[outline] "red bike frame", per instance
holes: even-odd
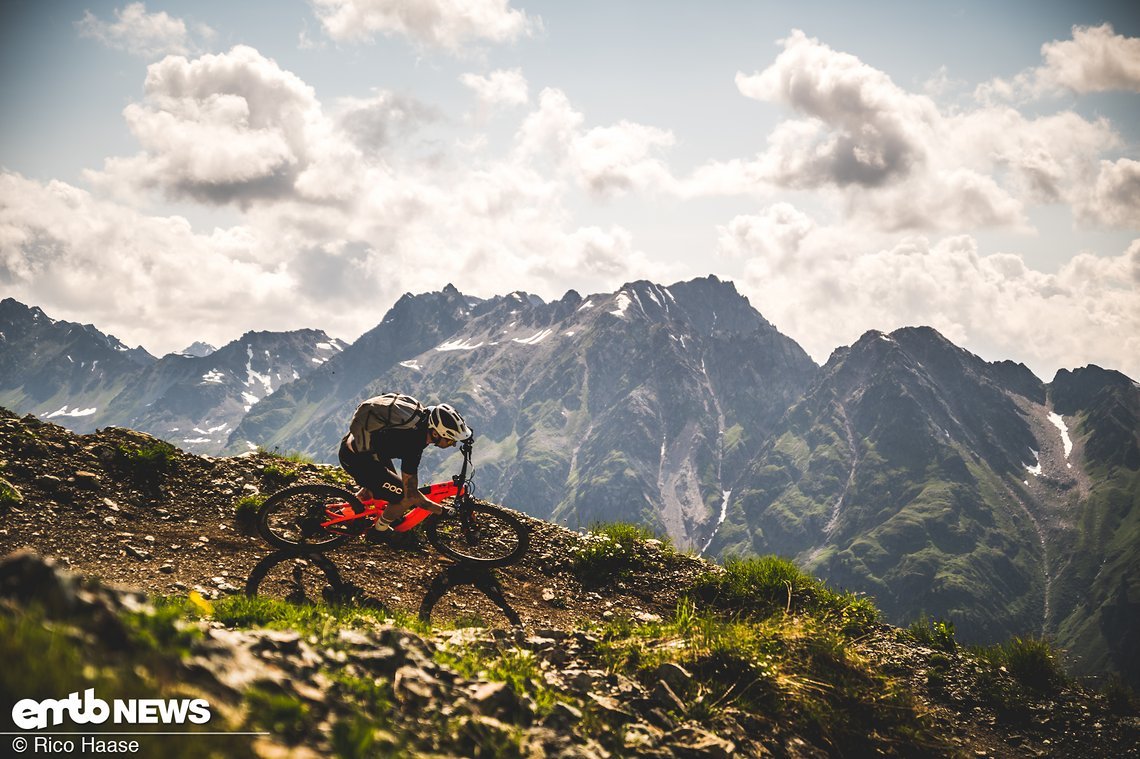
[[[374,499],[360,502],[367,508],[361,512],[355,512],[349,503],[330,504],[326,507],[327,521],[322,523],[322,527],[334,532],[339,532],[351,522],[362,519],[369,519],[375,524],[389,501]],[[448,498],[459,495],[461,491],[455,481],[432,484],[418,489],[427,499],[437,504]],[[392,525],[392,529],[398,532],[404,532],[413,529],[432,513],[425,508],[417,506],[410,510],[398,524]]]

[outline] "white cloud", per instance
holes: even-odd
[[[194,60],[172,55],[148,67],[145,102],[128,105],[123,116],[144,151],[133,157],[108,159],[102,175],[89,175],[95,182],[115,186],[159,188],[172,197],[186,197],[210,203],[250,203],[300,194],[319,201],[353,194],[352,186],[330,186],[329,180],[356,158],[350,143],[333,137],[334,126],[326,119],[311,87],[252,48],[239,45],[227,53],[203,56]]]
[[[940,115],[928,97],[908,93],[894,84],[886,74],[867,65],[854,56],[838,52],[796,30],[783,42],[784,50],[770,67],[755,75],[736,74],[736,84],[743,95],[761,100],[783,102],[811,119],[786,125],[773,135],[767,175],[773,181],[784,186],[817,187],[824,185],[875,187],[907,175],[927,160],[927,149]]]
[[[1044,65],[1023,71],[1010,80],[998,78],[978,86],[976,94],[982,101],[1035,99],[1065,91],[1081,94],[1111,91],[1140,92],[1140,39],[1116,34],[1111,24],[1106,23],[1096,27],[1073,26],[1071,40],[1057,40],[1044,44],[1041,49]]]
[[[505,105],[525,105],[528,101],[528,83],[519,68],[508,70],[495,70],[484,76],[471,73],[463,74],[460,78],[461,82],[475,92],[481,103],[486,106]]]
[[[99,195],[59,183],[42,185],[14,174],[4,174],[0,203],[0,279],[15,294],[65,318],[96,292],[116,294],[86,307],[100,327],[156,351],[180,348],[196,339],[225,343],[243,328],[282,329],[316,325],[348,339],[375,325],[385,306],[405,292],[437,290],[450,280],[474,295],[500,294],[502,282],[552,298],[572,287],[585,291],[611,288],[623,281],[675,273],[652,263],[624,227],[575,221],[568,205],[583,191],[605,194],[643,188],[669,178],[655,152],[672,141],[668,133],[630,122],[589,127],[562,92],[548,91],[521,121],[512,145],[497,155],[485,141],[447,142],[432,133],[455,125],[429,106],[384,92],[339,100],[326,110],[311,87],[252,48],[240,46],[228,52],[194,59],[172,56],[148,67],[145,100],[127,107],[123,115],[142,148],[137,155],[107,159],[103,172],[89,174]],[[184,219],[151,217],[133,207],[145,207],[154,191],[179,199],[240,206],[242,225],[205,234],[195,232]],[[396,139],[434,144],[437,152],[423,157]]]
[[[293,303],[290,294],[296,284],[275,260],[265,257],[251,231],[243,226],[197,235],[184,218],[150,217],[120,205],[99,200],[77,188],[55,181],[45,185],[9,172],[0,173],[0,283],[7,292],[25,302],[41,306],[58,319],[75,314],[130,343],[173,347],[195,334],[207,341],[233,339],[234,324],[267,323],[265,318],[284,302]],[[270,323],[284,327],[281,317],[270,317]]]
[[[407,137],[443,118],[442,113],[437,109],[408,96],[387,92],[376,92],[369,98],[346,97],[337,102],[334,117],[338,127],[355,147],[367,153],[375,153],[385,149],[401,138]]]
[[[578,186],[595,195],[605,197],[640,191],[678,192],[677,183],[661,154],[662,150],[674,145],[674,135],[669,131],[624,120],[612,125],[584,128],[584,115],[574,109],[563,91],[549,88],[540,92],[538,108],[525,118],[516,136],[516,160],[547,164],[572,179]]]
[[[1081,93],[1117,90],[1140,92],[1140,38],[1128,38],[1115,33],[1110,23],[1095,27],[1073,27],[1073,39],[1068,41],[1054,41],[1043,46],[1042,53],[1047,65],[1038,73],[1038,79]]]
[[[1102,161],[1096,180],[1089,194],[1074,199],[1078,218],[1091,222],[1132,229],[1140,229],[1140,162],[1127,158],[1116,161]]]
[[[1067,202],[1085,210],[1081,214],[1086,221],[1122,225],[1130,217],[1129,164],[1101,168],[1102,155],[1120,145],[1120,139],[1107,119],[1088,120],[1071,111],[1031,117],[1007,106],[983,105],[943,113],[929,97],[905,91],[884,73],[795,30],[782,44],[782,50],[770,66],[753,75],[737,74],[736,83],[742,95],[791,107],[798,116],[780,123],[768,133],[766,148],[753,159],[704,164],[677,186],[683,195],[752,193],[766,199],[786,189],[838,196],[851,225],[886,231],[963,231],[986,228],[1029,230],[1027,209],[1033,204]],[[1108,207],[1093,205],[1111,199]]]
[[[81,36],[95,39],[112,48],[150,58],[166,54],[186,55],[199,49],[195,37],[209,39],[215,34],[210,27],[198,24],[193,34],[182,19],[172,17],[165,12],[147,13],[144,2],[129,4],[115,11],[116,20],[112,22],[101,20],[86,10],[83,19],[76,24]]]
[[[719,228],[719,243],[721,252],[732,256],[750,258],[753,274],[762,266],[767,271],[784,269],[790,264],[805,238],[817,228],[815,222],[807,215],[788,203],[778,203],[766,208],[760,215],[743,215],[735,217],[727,226]]]
[[[738,217],[720,230],[721,253],[748,259],[742,290],[773,323],[797,340],[820,362],[837,346],[851,343],[868,328],[886,330],[909,325],[927,325],[990,359],[1016,357],[1049,381],[1057,368],[1099,363],[1140,378],[1140,314],[1135,295],[1140,284],[1140,239],[1115,258],[1079,253],[1054,274],[1033,270],[1020,255],[1009,253],[979,254],[974,238],[960,234],[932,241],[925,237],[859,243],[847,228],[818,225],[805,214],[785,204],[768,207],[759,215]]]
[[[510,7],[509,0],[311,0],[315,11],[329,36],[338,41],[360,42],[370,40],[378,33],[386,35],[398,34],[406,37],[418,46],[460,53],[471,43],[483,41],[498,43],[512,42],[539,29],[542,21]]]

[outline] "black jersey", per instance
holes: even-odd
[[[428,446],[427,438],[428,428],[426,419],[412,429],[382,429],[371,434],[369,452],[392,470],[392,459],[398,459],[401,463],[400,472],[404,474],[418,474],[418,468],[424,449]]]

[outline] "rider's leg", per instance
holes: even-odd
[[[384,465],[379,462],[369,453],[358,453],[348,449],[347,436],[342,440],[338,453],[338,459],[343,469],[352,477],[358,488],[355,494],[358,499],[363,503],[371,501],[381,493],[387,493],[382,487],[382,483],[391,478]],[[381,495],[380,498],[388,499]]]

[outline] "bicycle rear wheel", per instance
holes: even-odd
[[[356,513],[364,511],[364,506],[348,491],[330,485],[310,484],[286,488],[269,497],[257,513],[257,528],[262,537],[275,547],[289,550],[316,553],[327,551],[344,543],[367,527],[366,520],[339,523],[335,525],[321,526],[331,518],[331,513],[340,513],[347,505]]]
[[[459,561],[476,563],[482,566],[503,566],[515,563],[523,556],[529,545],[528,531],[517,516],[498,507],[475,503],[464,509],[457,509],[445,515],[431,519],[425,528],[429,542],[444,555]]]

